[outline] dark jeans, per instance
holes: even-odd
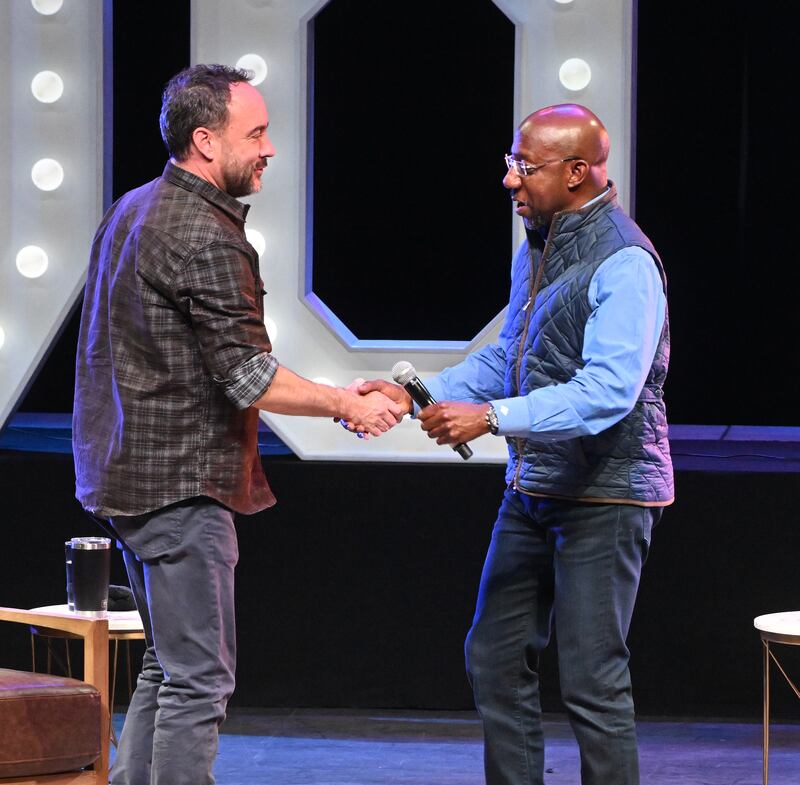
[[[224,718],[227,702],[233,691],[236,650],[234,614],[234,569],[239,555],[232,512],[207,498],[199,497],[141,516],[113,518],[111,523],[123,546],[123,553],[131,585],[143,623],[147,649],[120,739],[111,777],[112,785],[213,785],[212,769],[218,747],[218,728]]]
[[[531,497],[507,491],[498,515],[481,580],[475,618],[466,643],[467,669],[484,729],[485,746],[484,755],[487,785],[543,785],[544,753],[539,696],[538,660],[555,624],[562,699],[580,748],[582,785],[638,785],[639,778],[633,704],[626,641],[643,563],[647,555],[653,526],[660,517],[661,509],[617,504],[591,504]]]

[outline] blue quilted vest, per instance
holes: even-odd
[[[587,293],[592,276],[603,261],[624,247],[640,246],[656,261],[666,292],[666,279],[661,261],[648,238],[618,206],[614,185],[603,198],[580,210],[556,214],[545,244],[536,232],[529,232],[528,263],[516,271],[510,308],[517,315],[512,328],[513,339],[506,369],[505,387],[507,396],[524,395],[543,386],[567,382],[583,366],[582,351],[585,326],[591,311]],[[588,501],[663,506],[672,502],[674,493],[663,391],[669,356],[669,326],[667,314],[652,366],[640,396],[632,411],[613,426],[596,435],[553,442],[508,438],[510,457],[507,472],[507,481],[525,494],[574,498]]]

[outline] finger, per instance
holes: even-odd
[[[439,412],[441,408],[439,404],[432,404],[425,407],[421,408],[417,415],[417,418],[423,421],[429,419]]]
[[[383,382],[379,380],[372,380],[364,382],[362,382],[355,391],[362,395],[375,391],[380,391],[383,385]]]
[[[439,418],[429,417],[426,421],[422,422],[421,425],[422,429],[427,432],[433,432],[433,435],[437,435],[440,430],[442,426]]]

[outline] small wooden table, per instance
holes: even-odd
[[[113,721],[119,649],[120,640],[126,643],[127,682],[129,701],[133,691],[130,649],[130,640],[144,640],[143,623],[137,610],[131,611],[107,611],[109,643],[113,643],[113,664],[111,673],[110,712]],[[53,654],[49,639],[65,639],[66,670],[67,676],[72,677],[72,672],[68,641],[79,637],[69,633],[44,627],[30,626],[31,640],[32,670],[36,673],[35,642],[36,637],[47,639],[47,672],[51,672],[51,663]],[[68,605],[64,604],[39,607],[31,610],[46,612],[69,613]],[[116,738],[112,723],[111,728],[112,741],[116,747]],[[73,612],[77,618],[82,615],[78,612]]]
[[[773,661],[780,672],[784,677],[797,697],[800,698],[800,690],[789,676],[771,649],[770,643],[795,646],[800,646],[800,611],[765,614],[754,619],[754,627],[759,631],[763,646],[763,784],[768,785],[769,763],[769,736],[770,665]]]

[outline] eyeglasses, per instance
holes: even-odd
[[[506,154],[504,158],[509,171],[514,171],[514,173],[521,177],[525,177],[533,174],[540,169],[551,163],[571,161],[574,160],[580,160],[581,156],[571,156],[560,159],[555,159],[544,162],[540,164],[531,164],[525,161],[515,159],[512,155]]]

